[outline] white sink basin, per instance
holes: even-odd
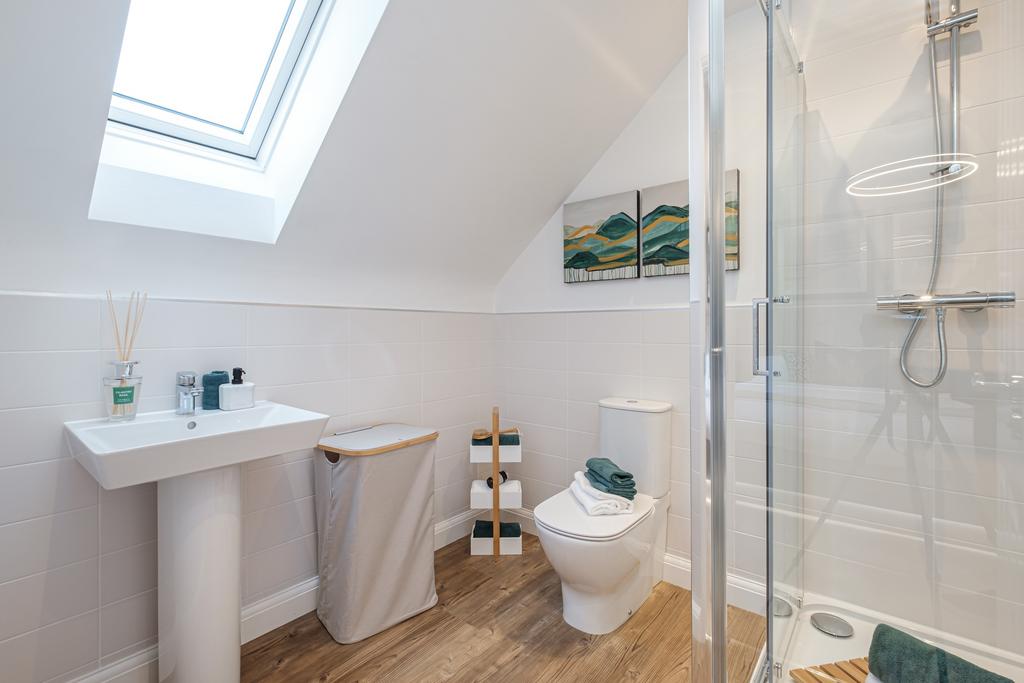
[[[133,422],[118,422],[96,419],[64,423],[70,453],[106,489],[114,489],[173,477],[315,447],[328,420],[327,415],[261,400],[252,408],[235,411],[199,411],[194,415],[184,416],[168,411],[139,414]]]
[[[112,422],[100,419],[64,423],[69,450],[106,490],[157,481],[158,533],[158,617],[159,680],[163,683],[238,683],[240,676],[241,466],[244,462],[315,447],[329,418],[325,415],[262,400],[252,408],[235,411],[203,411],[184,417],[170,411],[141,414],[131,422]]]

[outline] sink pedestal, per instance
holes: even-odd
[[[119,422],[97,419],[65,423],[64,430],[69,452],[108,491],[155,481],[158,489],[158,568],[159,680],[163,683],[237,683],[240,677],[241,513],[241,463],[316,447],[329,416],[268,401],[257,401],[254,407],[233,411],[199,411],[194,415],[177,415],[173,410],[139,414],[134,421]]]
[[[189,683],[207,681],[235,683],[240,679],[241,465],[233,465],[158,481],[158,560],[159,680],[163,683]]]

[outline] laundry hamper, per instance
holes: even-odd
[[[401,424],[384,424],[323,438],[318,446],[322,451],[315,459],[315,481],[318,539],[319,582],[317,615],[334,639],[341,643],[355,643],[434,606],[437,601],[434,574],[433,522],[434,458],[436,430]]]

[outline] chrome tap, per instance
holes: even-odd
[[[201,397],[203,393],[203,388],[196,386],[197,373],[191,371],[181,371],[176,374],[176,393],[177,397],[176,406],[176,413],[180,415],[190,415],[195,414],[197,408],[201,403]]]

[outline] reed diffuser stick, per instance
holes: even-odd
[[[130,351],[128,347],[128,338],[131,325],[133,306],[136,296],[136,292],[132,291],[129,298],[125,319],[125,323],[122,335],[123,337],[123,342],[122,347],[124,354],[120,360],[124,361],[128,360],[128,355]]]
[[[136,337],[138,332],[148,299],[148,293],[143,293],[141,297],[136,299],[136,313],[131,335],[127,345],[126,358],[123,360],[128,360],[133,350]]]
[[[148,298],[148,294],[133,291],[129,297],[123,328],[119,319],[111,290],[107,290],[106,294],[118,359],[122,363],[129,363],[130,361]],[[131,405],[114,403],[111,414],[121,417],[134,415],[134,398]],[[120,374],[116,377],[118,386],[124,387],[129,383],[124,374]]]
[[[114,338],[117,344],[118,360],[124,360],[124,355],[122,347],[116,310],[114,305],[111,290],[106,291],[109,312],[111,321],[113,326]]]

